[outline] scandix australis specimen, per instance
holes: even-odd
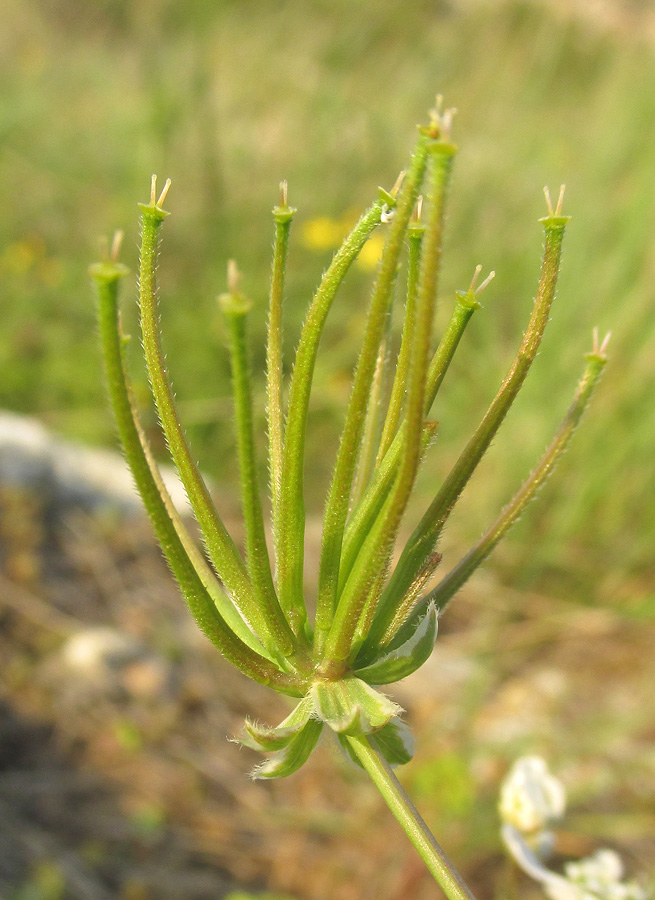
[[[600,344],[596,332],[583,374],[561,426],[532,473],[481,539],[435,587],[427,589],[440,562],[437,545],[452,509],[502,423],[536,356],[555,293],[563,238],[568,218],[562,214],[563,190],[554,209],[546,190],[545,247],[532,312],[518,351],[491,404],[392,567],[396,539],[418,472],[438,427],[429,414],[464,331],[492,274],[478,285],[479,266],[467,291],[457,292],[451,319],[435,348],[432,334],[440,268],[445,204],[456,147],[451,138],[452,112],[438,103],[426,126],[420,127],[411,160],[391,192],[382,189],[337,250],[309,305],[288,384],[284,384],[281,346],[282,304],[289,233],[295,210],[288,205],[285,185],[273,214],[275,231],[266,353],[267,423],[274,566],[268,553],[259,487],[247,341],[247,318],[251,305],[240,289],[236,265],[229,263],[227,292],[218,297],[229,331],[237,442],[245,534],[245,560],[230,537],[194,461],[176,406],[160,342],[156,281],[157,251],[169,181],[158,197],[153,176],[150,202],[142,204],[139,294],[143,348],[154,399],[168,445],[203,536],[207,556],[195,545],[164,486],[136,411],[126,367],[118,301],[119,282],[128,270],[118,261],[119,235],[105,259],[90,268],[99,296],[99,326],[109,391],[124,451],[168,563],[198,624],[227,660],[252,679],[299,700],[290,715],[278,727],[264,727],[247,719],[240,742],[268,755],[253,776],[270,779],[292,774],[307,761],[325,725],[335,734],[346,753],[367,772],[449,900],[473,897],[396,779],[391,768],[411,760],[411,738],[399,707],[377,688],[410,675],[428,659],[435,642],[439,617],[454,594],[491,552],[547,478],[569,442],[605,366],[607,338]],[[325,509],[314,620],[310,620],[303,589],[304,527],[304,449],[312,380],[323,327],[340,285],[369,237],[381,226],[387,233],[369,301],[366,324]],[[404,325],[397,355],[390,352],[389,324],[400,258],[408,246]]]

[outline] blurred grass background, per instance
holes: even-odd
[[[451,199],[440,310],[447,316],[453,289],[465,287],[477,262],[498,272],[465,341],[435,413],[441,423],[439,445],[421,480],[422,509],[495,391],[527,321],[541,250],[542,184],[568,183],[566,210],[574,216],[567,235],[559,299],[541,352],[524,393],[462,503],[453,532],[457,546],[476,537],[529,470],[568,404],[594,324],[613,331],[610,365],[600,394],[554,481],[494,559],[525,587],[536,584],[596,601],[651,604],[655,528],[653,275],[655,72],[648,3],[595,6],[608,16],[585,15],[586,3],[564,6],[527,2],[318,2],[152,2],[53,0],[5,0],[0,33],[1,145],[0,287],[4,320],[0,337],[0,406],[37,415],[60,433],[99,443],[114,442],[100,375],[87,263],[97,254],[97,236],[122,226],[127,232],[125,261],[136,266],[136,201],[146,197],[150,172],[173,178],[161,271],[165,340],[180,404],[203,467],[229,484],[234,478],[227,364],[214,299],[224,284],[225,260],[234,255],[245,274],[245,288],[259,303],[253,322],[256,371],[261,372],[271,229],[270,213],[281,177],[289,180],[291,202],[299,208],[290,257],[286,336],[290,356],[309,297],[331,252],[318,252],[302,240],[303,228],[320,216],[338,220],[369,203],[378,183],[391,186],[436,90],[459,109],[455,131],[460,147]],[[314,492],[309,501],[318,512],[341,414],[371,273],[355,270],[329,321],[324,340],[329,365],[319,367],[308,456]],[[145,376],[136,368],[139,393],[146,398]]]

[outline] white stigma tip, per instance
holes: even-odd
[[[391,195],[395,197],[399,192],[403,182],[406,174],[406,170],[404,168],[399,174],[390,192]]]
[[[446,110],[442,116],[441,127],[442,135],[447,138],[450,138],[454,116],[456,115],[457,109],[453,107]]]
[[[469,292],[475,292],[476,284],[477,286],[477,281],[482,270],[482,265],[477,265],[469,287]]]
[[[611,337],[611,331],[607,332],[602,342],[599,343],[599,332],[597,327],[594,327],[592,334],[592,353],[602,357],[605,353]]]
[[[559,193],[558,200],[555,212],[555,215],[559,216],[561,213],[565,191],[565,186],[563,183],[560,187],[560,191]]]
[[[429,115],[432,125],[438,129],[438,139],[450,141],[453,119],[457,112],[456,107],[444,108],[443,95],[439,94],[436,97],[435,107],[429,111]]]
[[[150,203],[152,206],[156,206],[156,193],[157,177],[155,173],[151,177],[151,184]]]
[[[228,291],[232,294],[238,294],[241,277],[236,261],[233,259],[229,259],[227,265],[227,281]]]
[[[157,207],[161,208],[164,202],[171,185],[171,180],[169,177],[166,181],[159,197],[156,204]]]
[[[288,184],[286,180],[281,181],[279,186],[280,192],[280,207],[284,209],[288,206]]]
[[[495,271],[491,271],[487,277],[483,281],[474,291],[475,296],[478,296],[488,285],[495,277]]]
[[[120,250],[124,236],[124,232],[121,230],[117,230],[114,234],[111,247],[110,254],[110,260],[114,263],[118,261]]]
[[[557,207],[553,208],[550,192],[547,186],[544,187],[544,195],[546,200],[548,211],[548,215],[551,217],[561,215],[562,208],[565,191],[565,185],[561,185],[556,206]]]

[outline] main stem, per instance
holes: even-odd
[[[433,876],[449,900],[475,900],[474,896],[464,882],[432,834],[416,808],[396,778],[386,760],[373,749],[365,736],[348,736],[347,739],[360,762],[378,789],[393,814],[405,832]]]

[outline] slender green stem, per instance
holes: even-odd
[[[403,422],[378,467],[361,501],[355,509],[347,525],[344,540],[340,573],[339,590],[340,594],[364,541],[381,509],[396,476],[403,452],[405,426]],[[473,313],[480,305],[473,292],[457,292],[457,303],[451,319],[434,355],[428,371],[425,410],[425,415],[428,415],[465,329]],[[436,430],[436,422],[427,422],[424,426],[421,451],[423,456]]]
[[[225,609],[229,601],[209,592],[203,581],[203,572],[197,571],[189,554],[190,539],[174,511],[173,504],[163,484],[147,446],[131,399],[123,355],[124,339],[121,332],[118,309],[118,282],[127,270],[116,263],[105,262],[92,266],[91,273],[97,288],[99,328],[109,394],[125,455],[165,556],[191,613],[201,629],[226,658],[242,672],[260,683],[270,685],[280,692],[298,696],[302,695],[302,685],[296,677],[280,672],[275,665],[237,636],[226,622],[226,617],[235,618]],[[216,607],[220,601],[221,611]]]
[[[330,669],[353,656],[359,648],[370,624],[379,594],[370,591],[388,565],[399,526],[409,498],[418,469],[423,431],[427,373],[441,253],[445,200],[456,147],[450,143],[432,142],[429,151],[430,178],[428,188],[429,210],[423,259],[419,284],[411,359],[409,364],[404,436],[402,457],[393,489],[371,531],[367,536],[340,598],[325,645],[325,661]]]
[[[283,364],[282,357],[282,309],[286,263],[291,222],[296,210],[288,206],[286,182],[281,182],[281,204],[273,209],[275,228],[269,304],[268,329],[266,355],[267,415],[269,449],[269,462],[274,533],[278,533],[283,450],[283,422],[282,389]]]
[[[414,580],[434,548],[441,531],[457,500],[502,423],[527,375],[536,355],[548,318],[557,282],[564,232],[568,217],[551,215],[541,220],[545,230],[545,247],[538,290],[530,320],[518,352],[495,397],[477,429],[458,459],[443,485],[410,538],[380,601],[378,609],[376,626],[379,633],[385,631],[402,597]]]
[[[273,581],[265,534],[263,513],[258,486],[253,417],[251,378],[247,342],[247,317],[252,303],[238,290],[238,274],[232,260],[228,268],[230,284],[228,293],[219,296],[219,303],[225,316],[229,332],[237,443],[248,570],[260,603],[271,608],[279,608]]]
[[[411,358],[419,275],[424,228],[421,222],[412,222],[408,229],[408,242],[409,246],[406,308],[401,341],[389,402],[376,459],[376,469],[380,465],[398,429],[401,420],[405,397],[405,391],[410,359]]]
[[[355,482],[352,493],[352,506],[356,507],[364,493],[370,480],[374,464],[375,446],[379,430],[381,407],[381,400],[385,378],[385,366],[389,339],[385,338],[382,343],[379,352],[371,387],[371,391],[364,424],[362,441]]]
[[[379,655],[382,647],[386,651],[391,648],[395,649],[402,641],[397,640],[398,633],[404,625],[410,621],[416,625],[417,621],[415,613],[419,606],[425,615],[430,604],[424,604],[423,599],[419,599],[425,587],[441,563],[442,555],[435,550],[426,560],[414,581],[409,587],[402,599],[396,611],[394,618],[381,638],[368,638],[364,641],[360,654],[359,663],[369,659],[372,654]],[[403,631],[403,636],[411,637],[411,633],[408,629]]]
[[[206,542],[207,552],[230,596],[254,631],[271,651],[291,657],[298,651],[295,639],[279,607],[260,603],[241,557],[226,529],[194,460],[178,414],[172,388],[165,365],[159,329],[157,306],[156,268],[159,232],[163,219],[168,215],[153,199],[150,204],[141,204],[141,253],[139,279],[139,293],[144,354],[155,401],[170,450]]]
[[[347,736],[347,740],[361,764],[376,786],[390,810],[403,829],[432,875],[442,889],[448,900],[475,900],[474,896],[445,854],[412,802],[396,778],[391,768],[384,758],[373,749],[365,736]]]
[[[266,649],[252,632],[230,599],[221,587],[219,581],[192,537],[174,505],[149,446],[135,403],[127,372],[124,368],[123,378],[134,425],[137,432],[152,479],[162,499],[185,553],[222,617],[230,629],[249,647],[257,653],[274,662],[281,661]],[[145,491],[149,491],[146,483]]]
[[[402,454],[404,431],[402,426],[390,449],[374,473],[361,501],[355,509],[347,525],[343,544],[339,583],[339,596],[341,596],[343,589],[365,540],[380,512],[394,484]],[[421,456],[425,454],[437,431],[437,422],[431,421],[425,423],[421,440]]]
[[[456,292],[457,302],[451,318],[430,364],[427,377],[427,397],[425,415],[429,415],[445,376],[467,326],[474,312],[481,307],[474,292],[470,290],[466,292]]]
[[[335,468],[325,507],[315,628],[315,645],[319,653],[323,651],[335,612],[343,536],[350,502],[353,477],[377,359],[392,300],[392,287],[396,277],[399,258],[407,226],[419,192],[425,171],[429,146],[434,142],[428,135],[421,133],[401,188],[370,300],[364,337],[357,363],[345,422],[339,446]]]
[[[425,414],[429,413],[466,327],[475,310],[481,308],[476,294],[472,288],[465,292],[456,292],[457,302],[448,326],[433,357],[428,371]],[[353,530],[347,534],[346,552],[355,556],[360,551],[356,543],[362,544],[363,537],[370,528],[376,505],[380,504],[379,496],[388,489],[385,482],[390,482],[391,473],[397,471],[402,455],[405,423],[403,423],[380,467],[376,473],[376,478],[371,486],[370,496],[365,497],[352,522]],[[425,584],[437,566],[440,558],[438,554],[430,553],[422,563],[395,610],[395,616],[407,614],[415,602],[417,590]],[[372,649],[382,638],[382,634],[388,626],[385,607],[382,603],[374,612],[365,643]],[[429,427],[436,430],[436,423],[428,423],[424,428],[423,442],[426,448],[429,441],[427,433]],[[482,289],[493,275],[492,273],[478,291]],[[474,281],[480,271],[478,267]]]
[[[278,586],[280,603],[296,634],[302,633],[306,620],[306,611],[303,594],[303,573],[305,517],[304,494],[304,454],[309,400],[318,348],[324,325],[336,293],[350,267],[375,228],[379,225],[385,204],[394,200],[385,191],[361,217],[336,253],[315,294],[303,326],[291,378],[285,433],[279,513],[279,529],[276,535],[276,554]]]
[[[574,399],[554,438],[529,476],[514,497],[476,544],[433,590],[421,599],[421,606],[426,608],[434,602],[438,610],[443,610],[450,599],[489,555],[511,526],[515,523],[531,500],[548,479],[569,443],[588,404],[606,363],[603,351],[596,350],[589,354],[586,369],[577,387]],[[390,635],[398,630],[392,621]],[[404,619],[399,617],[400,624]],[[382,643],[389,643],[383,639]]]

